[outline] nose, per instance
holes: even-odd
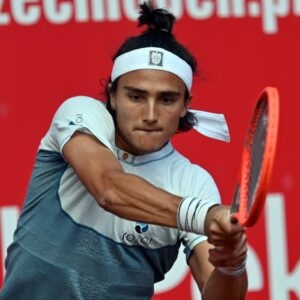
[[[147,101],[147,103],[145,103],[144,113],[143,118],[145,122],[153,123],[157,121],[158,119],[158,115],[157,106],[155,102],[156,101]]]

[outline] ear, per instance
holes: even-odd
[[[108,89],[109,89],[110,101],[111,108],[114,110],[116,109],[116,93],[111,91],[111,84],[109,84]]]
[[[184,106],[180,115],[181,119],[182,118],[186,115],[188,109],[189,109],[191,102],[192,96],[191,94],[187,100],[185,100]]]

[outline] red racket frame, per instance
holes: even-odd
[[[259,217],[264,205],[273,169],[276,149],[279,123],[279,94],[277,88],[273,87],[266,87],[260,94],[253,113],[245,141],[242,154],[242,160],[240,172],[231,209],[231,218],[232,222],[238,222],[240,225],[249,227],[254,225]],[[251,149],[251,145],[249,148],[249,140],[251,144],[253,130],[256,126],[259,113],[261,106],[266,104],[268,107],[268,121],[266,131],[265,149],[264,150],[259,179],[254,199],[249,209],[248,197],[247,193],[249,188],[248,184],[249,168],[251,157],[250,153]]]

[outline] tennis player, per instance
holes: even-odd
[[[247,288],[247,276],[245,267],[247,247],[244,227],[229,223],[229,208],[220,204],[220,196],[213,178],[201,167],[193,164],[174,149],[170,141],[171,137],[178,132],[187,131],[196,126],[196,115],[189,111],[193,75],[196,70],[196,61],[186,48],[177,41],[172,33],[175,17],[168,11],[156,8],[152,2],[141,4],[138,26],[146,25],[147,29],[139,35],[126,39],[115,55],[113,68],[107,88],[107,103],[85,96],[76,96],[63,102],[57,111],[48,131],[41,141],[23,209],[6,260],[6,275],[0,295],[0,300],[34,300],[141,299],[150,299],[154,291],[154,283],[162,280],[176,260],[180,244],[184,245],[188,264],[204,299],[244,299]],[[227,135],[216,124],[206,123],[203,113],[203,126],[211,126],[211,133]]]

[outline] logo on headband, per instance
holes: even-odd
[[[157,51],[152,51],[154,50],[150,51],[149,56],[149,65],[161,66],[162,68],[163,64],[163,52]]]

